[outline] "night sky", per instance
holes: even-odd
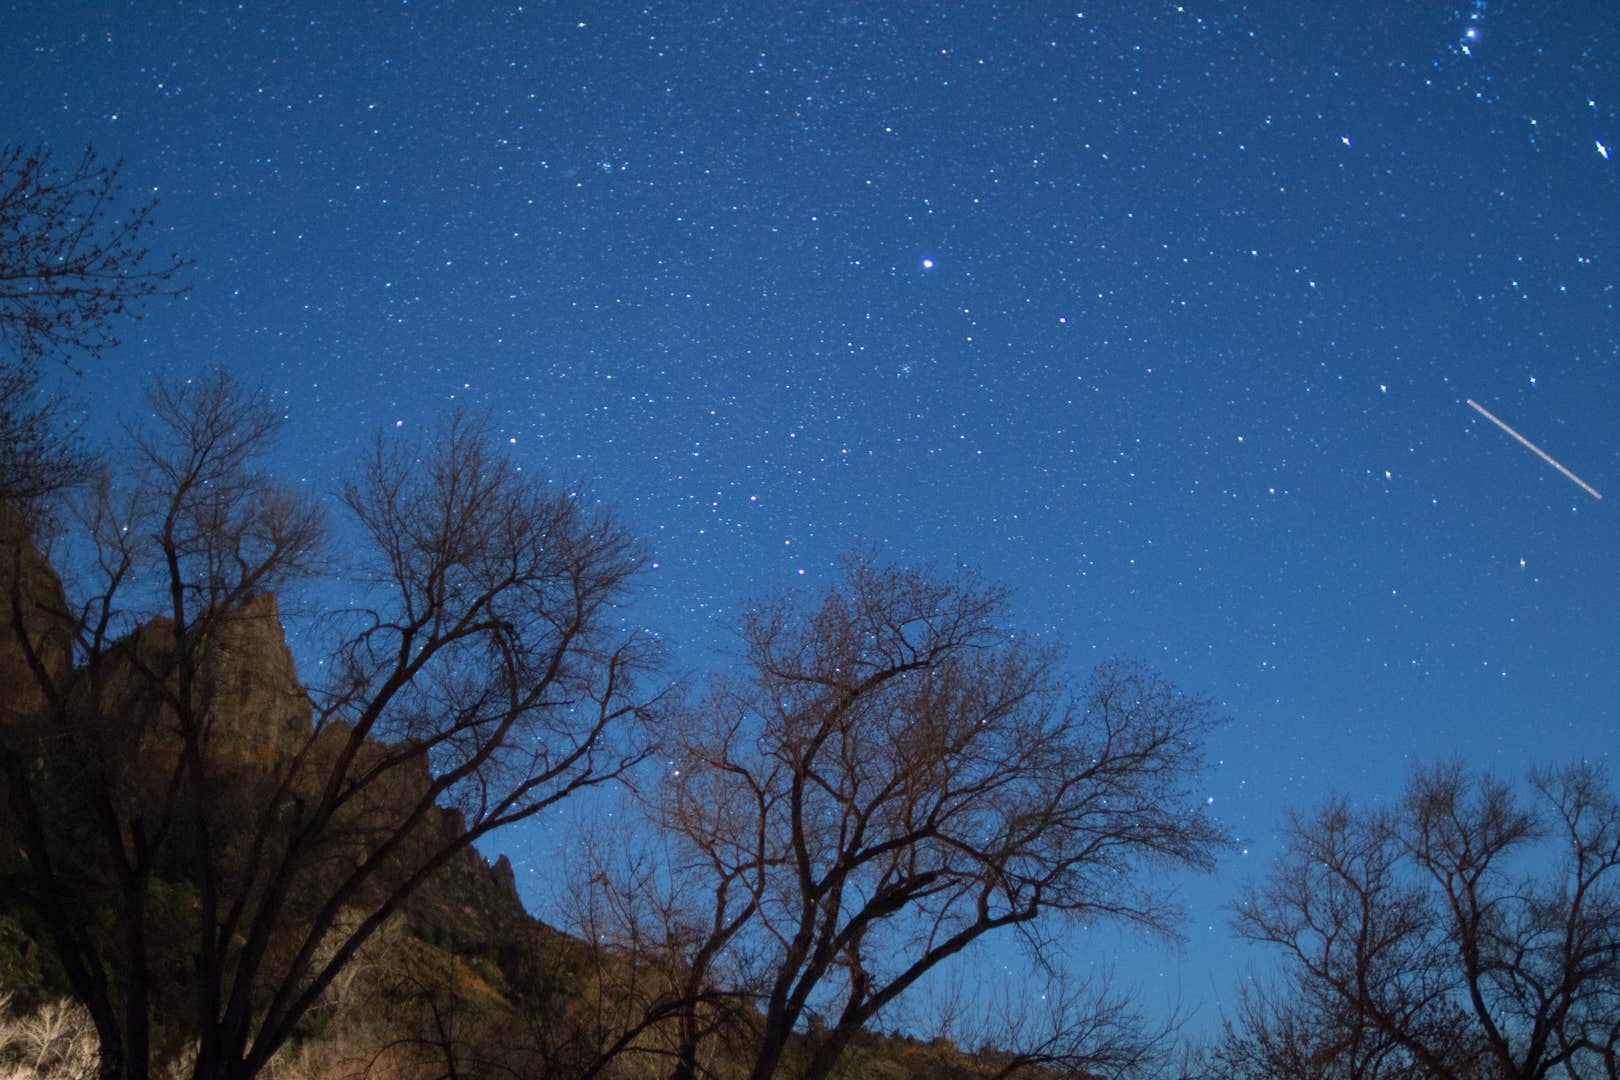
[[[140,385],[222,364],[281,396],[290,422],[281,473],[327,492],[378,429],[424,430],[457,405],[487,414],[515,459],[618,505],[654,553],[633,617],[668,639],[681,672],[725,665],[736,614],[749,595],[827,587],[842,552],[865,544],[895,562],[974,566],[1011,587],[1022,627],[1068,643],[1077,673],[1113,654],[1139,658],[1222,707],[1207,797],[1242,841],[1214,880],[1192,883],[1187,948],[1106,939],[1088,947],[1158,993],[1207,1003],[1259,957],[1229,941],[1221,904],[1269,861],[1283,813],[1336,788],[1363,802],[1390,798],[1414,763],[1452,755],[1514,775],[1529,763],[1611,756],[1620,743],[1620,8],[1611,0],[1520,3],[964,3],[338,4],[21,3],[0,16],[0,139],[123,158],[130,189],[159,196],[160,245],[195,260],[189,295],[124,328],[125,344],[76,381],[96,439],[138,415]],[[544,822],[498,839],[538,910],[563,828]],[[1476,400],[1606,497],[1598,501],[1467,405]]]

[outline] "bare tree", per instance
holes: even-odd
[[[614,608],[640,563],[640,551],[616,519],[569,492],[551,489],[492,453],[479,426],[457,419],[421,447],[381,440],[342,499],[361,536],[356,586],[367,607],[349,614],[319,683],[308,695],[297,685],[268,591],[316,570],[325,556],[322,514],[312,501],[262,475],[257,461],[278,428],[274,411],[221,375],[152,396],[157,432],[137,440],[137,475],[127,487],[103,482],[86,498],[80,535],[88,541],[66,603],[24,597],[19,551],[8,552],[7,647],[21,653],[33,686],[0,726],[0,776],[28,870],[29,900],[50,927],[54,946],[101,1039],[103,1077],[144,1078],[154,1057],[152,1017],[160,983],[189,986],[198,1078],[249,1077],[268,1062],[366,940],[477,839],[620,774],[641,756],[624,736],[646,709],[636,682],[657,657],[641,638],[615,630]],[[264,716],[226,721],[268,663],[273,684]],[[160,981],[154,965],[173,954],[192,957],[191,969]],[[154,912],[147,903],[165,887],[183,887],[189,900]],[[104,949],[89,930],[111,910],[117,945]],[[190,939],[183,949],[158,948],[163,936]]]
[[[1476,1077],[1620,1076],[1620,995],[1620,808],[1600,767],[1582,764],[1531,773],[1532,806],[1507,783],[1451,765],[1418,770],[1397,809],[1358,812],[1337,798],[1313,817],[1292,819],[1283,853],[1264,887],[1247,892],[1235,911],[1239,935],[1280,947],[1285,957],[1285,1004],[1263,1003],[1240,1014],[1226,1041],[1233,1052],[1303,1057],[1312,1064],[1310,1075]]]
[[[176,254],[153,260],[148,244],[156,198],[124,207],[120,163],[104,164],[88,148],[71,167],[58,167],[48,147],[0,147],[0,338],[25,358],[70,363],[118,345],[112,326],[121,317],[139,318],[141,304],[155,296],[178,294],[174,278],[186,264]]]
[[[761,605],[743,621],[744,671],[721,681],[663,730],[670,765],[656,813],[674,835],[674,877],[688,898],[682,934],[670,936],[692,985],[750,995],[759,1009],[746,1066],[757,1080],[774,1075],[795,1032],[808,1032],[806,1077],[826,1077],[852,1038],[938,964],[998,930],[1035,934],[1050,916],[1081,922],[1117,921],[1169,933],[1176,917],[1153,867],[1208,867],[1223,838],[1191,793],[1210,710],[1142,670],[1117,664],[1099,668],[1076,701],[1061,680],[1057,656],[1004,629],[1005,597],[967,576],[952,581],[856,559],[817,610],[805,612],[786,599]],[[676,1043],[676,1078],[700,1076],[704,1027],[694,1006]]]
[[[66,489],[83,482],[91,473],[91,461],[77,441],[76,430],[64,395],[42,385],[45,378],[35,364],[0,364],[0,497],[34,523],[40,520],[47,500]]]
[[[1184,1070],[1183,1076],[1234,1078],[1245,1080],[1416,1080],[1433,1075],[1395,1039],[1385,1035],[1332,1000],[1325,1001],[1308,983],[1286,978],[1273,984],[1250,980],[1242,984],[1216,1038],[1200,1049],[1195,1066]],[[1460,1027],[1461,1016],[1452,1009],[1449,1021]]]
[[[560,1080],[585,1080],[663,1066],[688,1068],[708,1076],[715,1061],[742,1057],[757,1028],[756,995],[747,966],[719,949],[704,949],[710,930],[690,901],[714,884],[671,869],[667,834],[661,825],[633,835],[597,822],[575,823],[567,863],[559,876],[560,893],[557,915],[575,940],[545,953],[551,977],[531,980],[548,993],[527,995],[521,1006],[529,1023],[530,1076]]]
[[[73,166],[59,167],[48,148],[0,147],[0,338],[10,353],[0,364],[0,498],[30,510],[39,500],[85,478],[87,465],[64,418],[64,398],[47,385],[46,369],[58,363],[68,367],[117,345],[114,327],[121,318],[139,318],[146,300],[182,292],[174,280],[186,264],[175,255],[154,259],[147,245],[156,199],[126,205],[120,181],[122,163],[103,164],[87,149]]]
[[[944,1000],[932,1002],[920,1015],[920,1029],[932,1026],[957,1046],[974,1051],[984,1075],[996,1079],[1026,1077],[1071,1077],[1085,1080],[1166,1075],[1182,1020],[1176,1013],[1151,1021],[1130,989],[1120,986],[1112,969],[1104,968],[1081,978],[1046,956],[1035,956],[1030,967],[1033,978],[996,987],[990,980],[974,979],[971,989],[954,984]]]

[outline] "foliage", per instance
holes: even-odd
[[[50,949],[42,945],[40,929],[36,921],[28,919],[27,911],[20,911],[15,914],[0,914],[0,987],[16,1008],[33,1008],[66,994],[68,988],[63,974]]]

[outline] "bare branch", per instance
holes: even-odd
[[[1123,920],[1168,933],[1175,915],[1152,871],[1157,865],[1206,867],[1223,840],[1190,793],[1209,710],[1142,670],[1119,664],[1098,669],[1080,700],[1070,700],[1052,651],[1033,647],[1004,629],[1005,597],[969,577],[947,580],[855,559],[815,611],[803,612],[784,601],[760,604],[743,620],[745,671],[722,681],[662,729],[671,766],[654,814],[675,833],[679,872],[695,883],[688,902],[707,896],[708,917],[689,923],[702,931],[683,952],[689,966],[724,960],[731,971],[755,970],[763,1025],[749,1056],[756,1077],[771,1075],[793,1031],[813,1016],[820,1018],[807,1076],[824,1076],[852,1037],[933,968],[989,933],[1050,918]],[[689,1051],[675,1076],[698,1074]]]
[[[369,940],[433,881],[471,859],[477,839],[631,770],[645,756],[636,732],[660,700],[640,686],[661,655],[646,638],[616,629],[616,609],[641,561],[638,547],[610,513],[508,466],[478,424],[456,418],[427,446],[382,443],[343,499],[372,545],[362,561],[369,612],[355,614],[313,699],[297,682],[271,591],[317,571],[323,557],[324,517],[312,499],[274,483],[257,466],[280,424],[266,403],[219,374],[151,393],[154,425],[136,432],[128,476],[99,483],[82,499],[73,604],[28,602],[12,587],[8,632],[37,691],[22,723],[0,728],[9,804],[22,812],[35,895],[100,1032],[104,1066],[116,1075],[143,1076],[151,1060],[156,964],[188,956],[197,1077],[250,1076],[274,1058]],[[159,950],[147,898],[177,882],[196,892],[184,915],[189,946]],[[120,948],[109,952],[83,931],[110,910]],[[61,663],[36,644],[65,637]]]
[[[112,326],[119,317],[140,318],[143,303],[156,296],[176,296],[186,291],[173,283],[187,263],[175,255],[154,259],[148,245],[157,199],[123,208],[122,161],[104,165],[88,148],[71,166],[59,166],[47,147],[0,146],[0,337],[26,362],[49,361],[70,364],[118,345]]]
[[[1239,935],[1279,947],[1286,961],[1286,982],[1276,995],[1256,996],[1229,1026],[1223,1046],[1232,1060],[1305,1061],[1310,1068],[1286,1075],[1358,1076],[1403,1075],[1402,1068],[1437,1076],[1615,1075],[1615,1006],[1620,1000],[1620,811],[1603,771],[1589,764],[1532,772],[1530,786],[1543,810],[1528,809],[1519,791],[1498,779],[1450,765],[1417,770],[1398,809],[1380,813],[1358,812],[1336,799],[1311,819],[1294,818],[1283,853],[1264,888],[1246,893],[1233,917]],[[1526,865],[1547,868],[1528,879],[1518,876]]]

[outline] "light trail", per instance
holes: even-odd
[[[1597,500],[1603,499],[1601,494],[1507,424],[1473,400],[1467,398],[1467,404],[1515,439]]]

